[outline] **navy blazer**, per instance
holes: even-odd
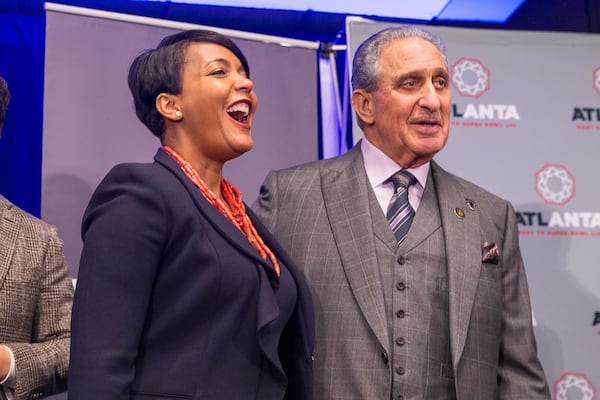
[[[73,309],[69,393],[69,400],[154,399],[255,399],[307,400],[312,398],[312,353],[314,341],[314,323],[312,299],[304,278],[289,257],[247,206],[247,211],[259,234],[294,278],[298,295],[295,309],[283,332],[279,344],[272,334],[270,324],[279,314],[275,296],[279,281],[270,262],[263,260],[241,231],[204,198],[169,155],[160,148],[152,164],[121,164],[112,169],[94,192],[83,218],[82,235],[84,242]],[[256,394],[246,391],[257,387]]]

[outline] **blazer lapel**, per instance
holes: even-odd
[[[380,279],[374,241],[368,191],[370,187],[365,171],[359,146],[355,146],[336,164],[336,168],[321,171],[321,182],[325,205],[335,240],[340,254],[342,265],[363,315],[369,324],[383,347],[387,350],[389,342],[382,284]]]
[[[435,183],[432,178],[432,174],[430,169],[428,180],[417,211],[404,244],[406,249],[412,249],[424,240],[439,228],[441,224],[440,213],[440,209],[436,195]]]
[[[444,231],[449,281],[449,316],[451,353],[455,372],[463,351],[480,274],[481,260],[480,226],[478,213],[470,209],[466,202],[468,197],[462,192],[460,183],[451,175],[432,162],[432,171],[438,199],[440,206],[440,212]]]
[[[230,242],[234,246],[247,255],[263,265],[268,271],[273,269],[272,265],[268,262],[262,259],[256,249],[253,247],[244,234],[215,207],[209,203],[196,187],[185,174],[176,162],[164,150],[159,149],[154,159],[175,175],[175,176],[184,186],[189,193],[194,203],[198,209],[218,232]]]
[[[16,245],[19,223],[20,225],[20,218],[18,214],[12,211],[13,205],[4,198],[5,197],[0,196],[0,288],[3,284],[11,264],[12,258]]]
[[[262,268],[266,273],[267,280],[263,278],[262,274],[258,274],[257,325],[256,332],[257,341],[266,361],[265,372],[271,375],[276,381],[285,382],[285,373],[277,353],[277,342],[273,339],[270,328],[271,322],[278,317],[280,312],[273,288],[278,288],[279,280],[270,261],[263,260],[256,249],[251,244],[245,235],[215,207],[210,204],[185,174],[177,164],[164,150],[159,149],[154,159],[169,170],[184,186],[189,193],[195,205],[199,211],[214,228],[218,232],[236,248],[256,262],[258,268]],[[250,209],[246,206],[248,214],[254,217]]]
[[[246,210],[261,237],[287,269],[294,279],[298,290],[297,313],[300,335],[303,341],[303,346],[304,354],[308,356],[311,355],[312,350],[315,339],[314,324],[314,306],[310,294],[310,290],[303,275],[299,270],[295,263],[254,213],[251,209]]]

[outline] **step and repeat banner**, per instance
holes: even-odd
[[[463,29],[427,26],[426,29],[442,37],[446,43],[453,98],[449,144],[435,157],[443,167],[511,201],[515,207],[520,231],[520,242],[528,276],[539,354],[555,400],[596,400],[600,382],[600,258],[596,252],[600,247],[600,191],[597,160],[600,149],[600,35]],[[371,34],[395,24],[353,19],[347,21],[348,59],[351,60],[358,45]],[[353,131],[355,142],[363,135],[354,121]]]

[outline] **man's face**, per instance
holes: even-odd
[[[358,90],[353,94],[353,105],[365,123],[363,128],[367,139],[404,168],[418,167],[428,161],[445,146],[449,135],[451,96],[448,69],[444,58],[437,48],[425,39],[412,37],[396,40],[386,45],[381,50],[379,60],[378,89],[369,93]]]

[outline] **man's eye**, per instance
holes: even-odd
[[[436,82],[437,87],[442,88],[447,86],[447,81],[444,79],[438,79]]]
[[[410,87],[414,87],[416,85],[416,81],[414,80],[408,80],[410,81],[406,81],[406,86]]]

